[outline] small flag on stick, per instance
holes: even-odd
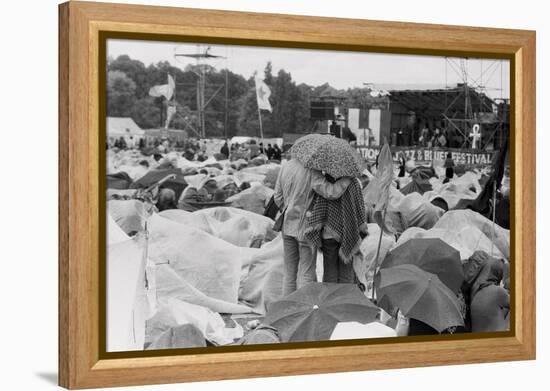
[[[365,189],[364,194],[364,200],[367,205],[372,205],[374,208],[374,219],[383,231],[387,232],[391,232],[387,227],[385,223],[385,211],[388,205],[390,188],[393,178],[393,159],[389,145],[386,142],[380,151],[378,158],[378,167],[374,178],[369,183]]]

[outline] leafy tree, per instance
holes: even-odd
[[[136,85],[136,98],[141,98],[147,95],[151,85],[148,84],[147,72],[144,64],[140,61],[131,59],[128,55],[122,55],[108,63],[108,71],[119,71],[124,72],[127,76],[133,80]]]
[[[292,81],[291,74],[281,69],[278,73],[274,85],[272,93],[273,110],[271,127],[268,129],[268,133],[274,137],[281,137],[284,132],[294,132],[295,128],[294,117],[294,113],[296,109],[295,92],[296,86]]]
[[[289,132],[293,133],[298,132],[305,132],[309,127],[309,87],[303,88],[299,88],[292,80],[291,74],[283,70],[279,71],[276,77],[271,76],[271,63],[268,63],[264,72],[265,81],[272,93],[270,99],[272,106],[272,113],[264,110],[261,111],[263,129],[265,137],[281,137],[283,133]],[[259,124],[258,111],[254,82],[252,77],[249,81],[249,89],[244,97],[239,102],[240,106],[239,119],[238,123],[240,130],[239,134],[259,136]],[[268,80],[273,84],[268,84]]]
[[[143,97],[143,98],[136,100],[131,111],[130,115],[139,126],[144,129],[159,128],[161,125],[161,110],[160,99],[147,96]],[[164,118],[166,114],[162,114]],[[165,110],[164,106],[162,109]]]
[[[160,121],[165,119],[167,102],[164,98],[153,98],[148,95],[151,86],[167,83],[167,75],[172,75],[176,84],[176,92],[170,104],[176,104],[177,112],[170,124],[170,128],[187,129],[192,135],[191,126],[198,130],[197,99],[198,68],[196,64],[188,64],[183,70],[164,61],[146,66],[141,62],[124,55],[115,58],[108,57],[107,112],[109,116],[131,116],[141,128],[157,128],[165,125]],[[310,86],[304,83],[297,85],[292,79],[291,74],[282,69],[274,76],[272,64],[268,62],[263,71],[263,80],[272,91],[270,101],[273,109],[272,113],[262,110],[262,123],[265,137],[280,137],[284,132],[305,133],[311,131],[312,123],[309,118],[310,102],[323,96],[337,96],[346,107],[385,107],[387,98],[371,97],[369,88],[354,88],[346,90],[338,90],[326,83],[319,86]],[[205,69],[205,100],[207,104],[205,111],[206,133],[208,137],[219,137],[239,135],[260,136],[259,123],[254,76],[247,79],[226,69],[217,69],[209,65],[202,65]],[[226,103],[225,88],[226,76],[228,82],[227,129],[225,129],[225,117]]]
[[[188,134],[194,137],[198,136],[198,119],[196,113],[186,106],[182,106],[177,102],[177,114],[173,116],[172,120],[169,127],[174,129],[178,129],[187,130]]]
[[[345,93],[348,98],[347,102],[347,107],[366,108],[387,108],[387,97],[371,96],[371,88],[350,88]]]
[[[305,133],[309,132],[311,127],[310,114],[310,99],[311,87],[304,84],[301,84],[294,89],[292,99],[295,103],[295,109],[293,112],[293,117],[294,131],[297,133]]]
[[[260,136],[259,130],[260,126],[258,115],[258,107],[256,97],[256,92],[253,83],[249,81],[249,86],[246,93],[239,99],[238,133],[238,135],[249,136]]]
[[[128,116],[135,102],[136,83],[123,72],[119,71],[109,71],[107,77],[107,113],[109,116],[120,117],[124,117]]]
[[[228,92],[228,137],[232,137],[238,134],[238,125],[240,102],[240,98],[246,95],[249,88],[249,85],[244,77],[228,70],[228,83],[229,87]]]
[[[274,82],[274,78],[272,72],[272,65],[271,61],[268,61],[265,68],[264,69],[264,81],[269,87],[273,86]]]

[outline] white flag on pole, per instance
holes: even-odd
[[[261,109],[267,110],[271,112],[272,110],[271,103],[270,105],[269,99],[271,92],[269,88],[265,83],[265,82],[258,77],[255,77],[256,92],[258,108]]]
[[[171,75],[168,75],[168,84],[158,85],[152,87],[149,91],[149,95],[153,97],[157,97],[164,96],[168,101],[172,98],[175,88],[175,84],[174,80]]]

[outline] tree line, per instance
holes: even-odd
[[[152,86],[167,83],[167,75],[170,74],[176,81],[175,104],[178,112],[170,121],[170,128],[185,129],[192,135],[191,127],[197,129],[197,84],[196,65],[189,64],[182,70],[165,61],[147,66],[140,61],[133,59],[126,55],[122,55],[114,59],[109,57],[107,67],[107,115],[114,117],[131,117],[141,128],[148,129],[161,127],[166,116],[167,101],[164,97],[157,98],[149,96],[149,90]],[[283,133],[308,133],[315,124],[310,120],[310,101],[318,98],[328,91],[344,98],[348,107],[359,107],[373,104],[372,99],[368,93],[368,89],[356,88],[345,90],[335,90],[327,83],[315,87],[302,83],[297,85],[293,80],[290,73],[282,69],[274,76],[272,69],[272,63],[268,62],[263,73],[264,80],[271,90],[270,102],[273,108],[272,112],[262,111],[262,124],[265,137],[281,137]],[[206,65],[205,100],[209,102],[205,109],[206,132],[208,137],[225,137],[225,81],[227,76],[228,84],[227,115],[227,136],[259,136],[259,122],[254,80],[254,75],[247,79],[226,69],[218,69]]]

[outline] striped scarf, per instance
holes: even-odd
[[[307,213],[307,225],[305,231],[305,238],[316,247],[320,248],[322,243],[322,230],[326,226],[339,236],[340,247],[339,252],[339,256],[342,261],[347,264],[358,251],[361,243],[360,229],[367,226],[365,207],[361,187],[358,181],[353,179],[339,200],[328,200],[316,194],[315,195],[310,209]]]

